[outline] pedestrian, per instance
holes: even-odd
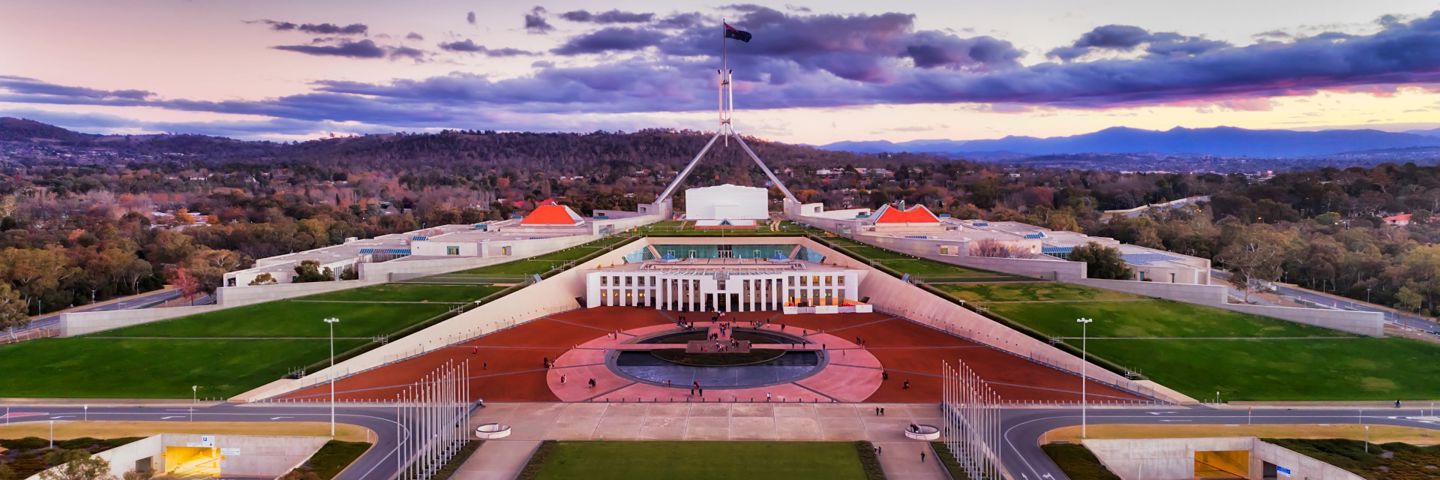
[[[559,383],[562,385],[566,384],[566,375],[561,374],[563,375],[560,378]]]
[[[879,407],[875,407],[874,410],[874,414],[877,416],[881,415],[880,414],[880,409]]]
[[[878,445],[876,447],[876,455],[878,456],[882,454],[883,452],[883,447]]]
[[[488,361],[484,361],[486,362],[482,362],[482,370],[488,370]]]
[[[767,391],[766,394],[766,401],[767,403],[771,401],[772,397],[772,395],[771,393]]]
[[[882,381],[884,380],[888,380],[888,371],[882,371]]]
[[[909,380],[905,380],[903,384],[903,390],[909,390],[910,388],[910,382]]]
[[[925,462],[926,454],[923,450],[920,453],[920,462],[923,463]]]
[[[485,401],[484,403],[483,398],[477,398],[477,402],[478,406],[482,408],[486,408]]]
[[[478,346],[472,346],[472,355],[474,355],[478,354]]]
[[[881,406],[880,411],[881,416],[885,416],[886,415],[886,411],[884,407],[882,407]]]
[[[1397,409],[1401,408],[1401,400],[1398,400],[1398,398],[1395,402],[1395,408],[1397,408]]]

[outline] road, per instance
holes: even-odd
[[[1155,408],[1089,409],[1088,417],[1090,424],[1244,424],[1385,424],[1440,430],[1440,421],[1420,419],[1425,414],[1419,409],[1276,409],[1259,408],[1249,415],[1243,410],[1216,409],[1205,407],[1161,407]],[[1076,408],[1062,409],[1012,409],[1002,412],[1002,462],[1014,478],[1022,480],[1062,480],[1067,478],[1038,445],[1043,434],[1057,428],[1081,424],[1081,411]],[[396,470],[395,454],[398,436],[409,432],[397,432],[394,409],[369,406],[343,406],[337,410],[337,421],[367,428],[377,433],[376,444],[336,479],[343,480],[381,479],[390,477]],[[329,411],[325,406],[221,405],[197,407],[193,412],[194,421],[245,422],[328,421]],[[182,403],[150,406],[92,406],[87,410],[91,420],[133,420],[186,422],[190,420],[190,409]],[[87,416],[86,409],[79,405],[12,405],[7,407],[12,417],[9,422],[75,421]]]
[[[1089,424],[1244,424],[1248,422],[1256,424],[1386,424],[1440,430],[1440,422],[1419,420],[1423,413],[1418,409],[1328,409],[1324,410],[1302,409],[1257,409],[1247,418],[1247,411],[1196,407],[1190,408],[1114,409],[1090,409],[1088,413]],[[1018,480],[1058,480],[1067,478],[1039,446],[1039,440],[1044,433],[1057,428],[1081,424],[1081,415],[1079,409],[1049,409],[1045,410],[1007,410],[1002,416],[1003,446],[1001,457],[1006,469]]]
[[[337,422],[368,428],[378,434],[375,445],[335,479],[340,480],[389,479],[396,470],[397,425],[395,411],[389,408],[348,406],[337,410]],[[123,420],[188,422],[192,417],[187,405],[167,404],[151,406],[90,406],[87,411],[83,405],[9,405],[10,423],[58,421],[76,421],[87,417],[92,420]],[[193,420],[198,421],[243,422],[328,421],[330,413],[326,406],[273,406],[220,404],[193,409]]]
[[[1426,317],[1408,313],[1391,310],[1371,303],[1348,299],[1286,284],[1275,283],[1276,293],[1285,296],[1304,300],[1318,304],[1344,310],[1371,312],[1376,312],[1384,314],[1387,321],[1423,331],[1433,333],[1440,334],[1440,323]],[[1221,280],[1228,278],[1228,272],[1216,269],[1212,269],[1212,277]]]

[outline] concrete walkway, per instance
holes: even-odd
[[[540,440],[639,440],[870,441],[882,448],[881,463],[888,478],[899,480],[926,480],[946,478],[927,443],[906,439],[904,429],[911,423],[939,423],[938,408],[932,404],[694,404],[514,403],[510,404],[493,404],[472,416],[472,425],[495,422],[511,425],[513,433],[506,439],[487,441],[461,468],[455,478],[465,480],[511,479],[517,476]],[[875,416],[875,407],[886,408],[886,416]],[[928,457],[922,464],[919,455],[923,449]]]

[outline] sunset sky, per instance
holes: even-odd
[[[86,132],[115,133],[182,132],[290,141],[339,134],[459,129],[573,131],[714,127],[715,70],[720,64],[721,18],[755,36],[750,43],[730,42],[730,61],[736,77],[736,127],[743,133],[789,142],[822,143],[844,140],[965,139],[1079,134],[1109,127],[1375,128],[1396,131],[1440,126],[1440,3],[1416,0],[1078,1],[1074,0],[795,2],[717,6],[709,2],[561,1],[538,3],[479,1],[100,1],[0,1],[0,116],[26,117]]]

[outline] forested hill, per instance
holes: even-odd
[[[436,133],[402,133],[335,138],[293,143],[243,141],[199,135],[96,135],[79,133],[35,121],[0,117],[0,142],[6,144],[5,156],[18,161],[63,161],[81,163],[144,162],[160,160],[190,162],[200,165],[223,163],[279,163],[420,173],[436,167],[454,173],[505,168],[585,173],[596,166],[631,166],[642,169],[666,166],[676,169],[688,162],[711,137],[710,133],[651,129],[634,132],[542,133],[449,130]],[[896,155],[870,155],[831,151],[747,138],[754,151],[772,165],[865,165],[883,161],[888,164],[897,161]],[[717,165],[747,167],[751,164],[733,140],[728,147],[719,142],[711,152]],[[927,156],[904,155],[897,159],[931,159]]]

